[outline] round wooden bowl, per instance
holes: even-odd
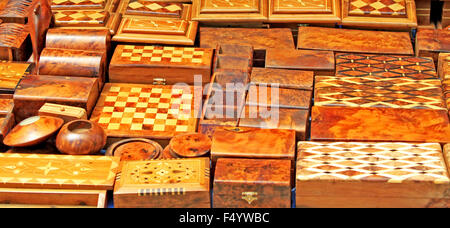
[[[60,118],[47,116],[33,116],[25,119],[15,126],[4,139],[3,142],[5,145],[13,147],[26,147],[36,145],[47,140],[49,138],[55,133],[59,130],[64,122],[64,120]]]
[[[210,138],[206,135],[199,133],[190,133],[188,134],[178,135],[174,137],[170,140],[169,147],[170,145],[170,151],[174,156],[182,158],[188,158],[201,157],[205,155],[210,151],[212,143]]]
[[[56,146],[61,153],[73,155],[85,155],[94,154],[98,152],[105,146],[106,142],[107,136],[103,128],[96,123],[86,120],[74,120],[64,125],[61,129],[56,138]]]
[[[162,149],[161,145],[154,141],[148,139],[140,138],[133,138],[131,139],[127,139],[119,141],[113,144],[107,149],[106,154],[108,156],[113,156],[120,157],[122,161],[148,160],[155,159],[159,157],[163,149]]]

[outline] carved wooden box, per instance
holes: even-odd
[[[416,41],[415,45],[416,55],[424,57],[432,57],[436,63],[437,62],[439,53],[444,52],[450,52],[450,31],[443,29],[428,29],[420,28],[417,32],[416,37]]]
[[[121,170],[116,181],[114,192],[114,199],[115,207],[120,208],[210,208],[210,163],[209,158],[197,158],[195,159],[180,159],[160,160],[138,161],[127,161],[123,162]]]
[[[193,0],[193,7],[192,16],[193,20],[204,22],[265,22],[267,19],[267,4],[268,4],[267,0]]]
[[[351,142],[299,142],[298,147],[296,202],[297,207],[348,207],[352,208],[366,207],[370,208],[377,207],[399,208],[408,207],[416,208],[427,207],[448,207],[450,203],[448,192],[450,185],[448,170],[446,166],[441,147],[438,143],[377,143],[369,142],[365,143]]]
[[[341,4],[339,0],[305,0],[301,1],[293,0],[268,0],[269,8],[269,17],[268,21],[272,23],[301,23],[310,24],[308,23],[317,24],[332,24],[341,22]]]
[[[28,15],[31,11],[34,6],[38,1],[34,0],[3,0],[0,4],[0,20],[4,22],[5,23],[13,23],[26,24],[28,21]]]
[[[118,45],[112,58],[109,70],[109,76],[110,82],[119,83],[143,83],[151,84],[159,82],[165,84],[187,83],[193,85],[196,77],[202,80],[202,84],[210,83],[213,49],[184,47],[150,46]]]
[[[41,76],[29,76],[23,79],[18,86],[14,95],[14,112],[16,116],[16,120],[19,121],[29,117],[37,115],[40,108],[47,102],[84,108],[89,116],[93,109],[99,95],[98,84],[97,78],[75,77],[49,76],[39,75]]]
[[[31,53],[31,46],[28,38],[29,34],[28,29],[23,24],[9,23],[2,23],[0,26],[0,60],[21,61],[26,61]]]
[[[414,0],[391,0],[387,1],[381,0],[343,0],[342,4],[342,25],[346,26],[375,28],[392,29],[411,29],[417,27],[416,9]]]
[[[200,111],[201,91],[196,92],[194,86],[170,86],[156,85],[134,84],[106,83],[99,99],[90,119],[103,127],[109,139],[118,138],[143,137],[158,140],[162,140],[167,143],[167,140],[178,134],[196,132],[197,120]]]
[[[217,161],[215,169],[213,197],[213,208],[290,208],[291,204],[291,162],[286,160],[246,159],[232,159],[222,158]]]
[[[298,36],[298,49],[325,50],[331,50],[337,52],[365,53],[374,54],[386,54],[409,55],[414,54],[410,36],[408,32],[397,32],[375,31],[367,31],[347,29],[328,28],[316,27],[299,27]]]
[[[13,94],[18,84],[22,78],[34,72],[34,64],[23,62],[0,61],[0,93],[9,94]]]

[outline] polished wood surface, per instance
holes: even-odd
[[[272,23],[292,23],[333,24],[341,22],[341,2],[338,0],[304,0],[300,1],[292,0],[268,0],[269,8],[269,17],[268,21]]]
[[[96,123],[86,120],[74,120],[62,126],[62,127],[56,138],[56,145],[58,149],[61,153],[73,155],[86,155],[98,153],[105,145],[107,136],[103,128]]]
[[[340,52],[362,53],[385,54],[391,54],[410,55],[414,54],[409,33],[405,32],[366,31],[347,29],[326,28],[316,27],[299,27],[298,36],[298,49],[329,50]]]
[[[23,62],[0,61],[0,92],[3,93],[8,93],[13,94],[18,84],[23,77],[28,75],[33,72],[34,68],[34,65],[29,63]]]
[[[10,146],[22,147],[31,146],[38,144],[46,140],[59,130],[64,122],[62,119],[54,117],[40,116],[35,116],[26,119],[17,124],[6,136],[3,141],[4,144]]]
[[[104,8],[106,4],[107,0],[51,0],[52,9],[97,9]]]
[[[386,141],[390,142],[394,141],[417,142],[436,142],[445,143],[450,142],[450,129],[448,113],[444,110],[426,110],[404,109],[380,108],[354,108],[332,107],[325,107],[313,106],[311,117],[311,139],[316,141],[321,140],[371,141]]]
[[[37,67],[37,71],[39,74],[39,62],[40,54],[44,46],[45,40],[45,36],[48,30],[52,23],[53,13],[52,15],[51,7],[48,0],[36,0],[33,2],[38,2],[32,8],[32,12],[30,12],[28,16],[29,22],[29,26],[28,28],[30,33],[30,37],[32,42],[33,56],[32,54],[33,61]]]
[[[46,36],[46,48],[67,49],[83,50],[90,51],[95,51],[106,52],[110,49],[111,36],[108,30],[103,30],[76,29],[64,29],[54,28],[49,30]]]
[[[163,160],[141,161],[127,161],[122,164],[121,175],[117,178],[114,191],[114,202],[116,208],[139,208],[143,207],[147,208],[151,207],[160,208],[210,208],[210,177],[209,158],[196,158],[194,159],[179,159]]]
[[[250,85],[247,97],[246,104],[249,105],[267,107],[292,108],[299,109],[303,109],[307,110],[311,105],[312,96],[312,92],[308,90],[301,90],[297,89],[283,88],[275,87],[274,85],[270,86],[262,85]]]
[[[290,175],[291,171],[291,162],[287,160],[246,159],[232,159],[222,158],[217,161],[215,169],[213,193],[213,208],[290,208],[291,204],[291,179]]]
[[[55,145],[54,140],[47,140],[46,142],[38,144],[34,146],[22,147],[12,147],[5,152],[6,153],[10,153],[29,154],[61,154],[58,150]]]
[[[81,119],[87,119],[87,115],[86,110],[82,108],[64,105],[55,104],[51,103],[46,103],[39,109],[38,114],[40,116],[51,116],[60,118],[64,120],[64,124],[74,120]]]
[[[125,139],[115,143],[109,147],[106,152],[106,156],[113,156],[120,157],[121,161],[146,160],[156,159],[160,157],[163,152],[162,147],[158,143],[148,139],[140,138],[132,138],[130,139]]]
[[[314,74],[312,71],[292,70],[281,69],[261,68],[256,68],[256,67],[252,69],[251,78],[251,83],[256,85],[273,84],[279,84],[279,87],[286,88],[300,89],[307,90],[312,90],[314,81]]]
[[[267,20],[268,9],[268,4],[267,0],[193,0],[192,19],[197,21],[206,22],[263,22]]]
[[[429,29],[421,28],[417,30],[415,43],[416,55],[424,57],[432,57],[437,62],[439,52],[450,52],[450,35],[449,37],[450,32],[449,30],[441,29]]]
[[[170,152],[180,158],[188,158],[201,157],[205,155],[210,152],[211,146],[211,139],[206,135],[198,133],[188,134],[180,135],[176,136],[171,139],[169,144],[170,148]]]
[[[0,34],[2,34],[0,37],[0,60],[19,61],[26,61],[29,56],[31,49],[27,40],[29,36],[29,31],[25,25],[13,23],[2,23],[0,26]]]
[[[0,5],[0,19],[5,23],[13,23],[26,24],[28,20],[27,21],[29,13],[31,13],[33,8],[38,1],[34,0],[4,0]]]

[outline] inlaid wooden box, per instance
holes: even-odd
[[[291,162],[286,160],[247,159],[234,159],[220,158],[217,162],[215,170],[213,193],[213,208],[290,208],[291,204]]]
[[[114,203],[116,208],[210,208],[210,163],[209,158],[197,158],[195,159],[180,159],[160,160],[138,161],[127,161],[123,162],[121,170],[117,178],[114,191]]]
[[[34,64],[23,62],[0,61],[0,93],[5,94],[13,94],[17,86],[22,78],[34,72]]]
[[[104,9],[107,4],[107,0],[51,0],[51,6],[52,10],[62,10],[66,9],[75,10],[98,9]]]
[[[93,9],[89,10],[53,10],[55,21],[55,27],[66,29],[78,29],[101,30],[109,30],[112,35],[115,34],[119,26],[121,19],[121,14],[115,13],[110,12],[104,9]]]
[[[16,116],[16,120],[20,121],[28,117],[37,115],[40,108],[47,102],[84,108],[89,116],[93,109],[99,95],[98,84],[98,78],[76,77],[48,76],[40,75],[38,76],[29,76],[23,79],[18,86],[14,95],[14,112]]]
[[[411,29],[417,27],[417,22],[415,2],[414,0],[393,0],[389,1],[377,0],[342,0],[342,25],[347,26],[351,26],[372,28],[395,29]]]
[[[188,4],[183,3],[174,1],[167,1],[155,0],[157,1],[149,0],[123,0],[120,7],[119,12],[126,17],[131,17],[140,16],[143,18],[145,17],[162,18],[183,19],[190,20],[191,14],[191,10],[192,6]]]
[[[3,142],[3,138],[8,134],[15,124],[15,120],[13,112],[13,109],[14,105],[12,97],[8,94],[9,95],[0,95],[0,138],[1,142]]]
[[[380,207],[395,208],[450,207],[450,198],[448,191],[450,184],[448,170],[446,166],[441,147],[438,143],[405,143],[399,142],[377,143],[369,142],[365,143],[355,142],[299,142],[298,147],[296,202],[296,207],[343,207],[354,208],[365,207],[369,208]],[[447,157],[448,152],[444,152]]]
[[[201,48],[182,47],[152,46],[118,45],[111,60],[109,71],[109,76],[110,82],[117,83],[136,83],[149,84],[158,83],[167,84],[186,83],[194,86],[196,76],[201,80],[203,85],[210,82],[213,53],[213,49]]]
[[[267,14],[268,13],[267,6],[268,3],[267,0],[193,0],[193,4],[192,19],[197,21],[206,22],[264,22],[268,19]]]
[[[450,52],[450,31],[443,29],[428,29],[420,28],[417,32],[416,37],[416,41],[415,46],[416,56],[427,57],[432,57],[436,63],[437,62],[439,53],[444,52]]]
[[[30,42],[28,29],[23,24],[9,23],[2,23],[0,26],[0,60],[19,61],[25,61],[28,59],[31,52],[31,46]]]
[[[3,0],[0,4],[0,20],[4,22],[5,23],[13,23],[26,24],[28,21],[28,15],[31,11],[34,6],[38,1],[34,0]]]
[[[345,29],[314,27],[299,27],[298,36],[298,49],[323,50],[329,50],[337,52],[365,53],[374,54],[385,54],[408,55],[414,54],[410,36],[408,32],[367,31],[347,29]]]
[[[341,2],[338,0],[307,0],[303,1],[289,0],[268,0],[269,8],[268,22],[273,23],[288,23],[321,24],[333,24],[341,22]]]

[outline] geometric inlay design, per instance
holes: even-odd
[[[121,57],[124,61],[140,62],[169,63],[203,63],[203,57],[205,49],[200,48],[186,47],[174,47],[152,46],[143,46],[125,45],[122,52]]]
[[[406,17],[406,4],[405,0],[350,0],[349,9],[349,15],[356,16],[366,15],[377,16],[402,17]]]
[[[183,6],[181,3],[156,2],[151,1],[137,0],[131,0],[128,5],[127,9],[127,13],[130,14],[134,14],[154,16],[173,16],[180,17]]]

